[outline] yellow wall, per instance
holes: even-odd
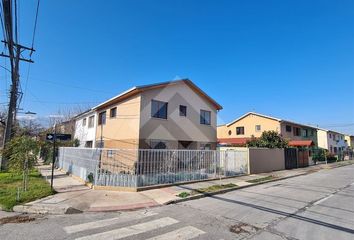
[[[255,137],[260,137],[263,131],[269,131],[271,130],[280,132],[280,123],[276,120],[271,119],[253,114],[250,114],[245,117],[234,123],[229,126],[225,125],[221,126],[218,126],[217,132],[218,138],[249,138],[253,135]],[[236,135],[236,127],[241,127],[243,126],[244,128],[244,135]],[[261,125],[261,129],[260,131],[256,131],[256,125]],[[229,135],[229,131],[231,131],[231,135]]]
[[[140,103],[141,97],[142,96],[138,95],[117,104],[109,106],[108,108],[98,110],[97,117],[100,112],[106,111],[106,124],[103,125],[103,132],[104,148],[119,148],[134,149],[138,148],[139,140],[140,113]],[[101,125],[97,125],[96,136],[96,141],[99,141],[101,137]],[[114,118],[110,118],[110,109],[116,107],[117,107],[117,116]]]

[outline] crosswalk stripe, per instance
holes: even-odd
[[[75,239],[78,240],[94,240],[98,239],[103,240],[112,240],[119,239],[139,234],[150,231],[156,229],[171,225],[180,222],[170,217],[165,217],[160,219],[159,219],[148,222],[143,223],[130,226],[118,229],[92,235],[79,238]]]
[[[71,226],[64,227],[64,231],[69,234],[70,234],[87,230],[109,226],[118,223],[116,222],[127,220],[129,215],[125,215],[115,218],[106,219],[97,221],[80,224]],[[141,219],[143,218],[153,216],[158,214],[156,213],[151,212],[147,212],[145,213],[141,212],[141,213],[137,215],[135,214],[130,216],[130,217],[134,216],[133,220],[134,219]]]
[[[205,233],[205,232],[199,229],[192,226],[187,226],[167,233],[154,237],[147,239],[150,240],[186,240],[195,238]]]

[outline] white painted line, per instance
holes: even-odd
[[[141,213],[137,215],[136,214],[132,215],[125,215],[115,218],[106,219],[97,221],[80,224],[71,226],[64,227],[63,229],[64,229],[66,233],[70,234],[87,230],[109,226],[118,223],[119,221],[122,222],[132,219],[144,219],[142,218],[153,216],[158,214],[156,213],[151,212],[147,212],[145,213]]]
[[[191,226],[187,226],[167,233],[151,238],[147,239],[150,240],[186,240],[195,238],[205,233],[205,232],[201,230]]]
[[[334,196],[334,194],[330,194],[330,195],[315,202],[313,205],[317,205],[327,200],[333,196]]]
[[[150,231],[177,223],[178,223],[178,221],[172,218],[168,217],[163,218],[144,223],[134,225],[118,229],[92,235],[79,238],[75,239],[78,240],[112,240],[119,239],[139,234]]]

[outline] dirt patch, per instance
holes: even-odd
[[[0,219],[0,224],[15,223],[23,223],[30,222],[35,220],[35,218],[29,216],[25,216],[19,215],[21,216],[16,216],[8,217]]]
[[[252,234],[256,233],[259,229],[258,227],[253,226],[246,223],[240,222],[242,223],[239,223],[230,227],[230,232],[238,234]]]

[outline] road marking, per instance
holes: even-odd
[[[150,240],[177,240],[175,239],[182,240],[186,240],[190,239],[195,238],[205,233],[205,232],[201,230],[191,226],[187,226],[167,233],[151,238],[147,239]]]
[[[98,240],[96,239],[105,240],[110,240],[119,239],[139,234],[150,231],[177,223],[180,222],[170,217],[165,217],[163,218],[144,223],[134,225],[118,229],[92,235],[79,238],[75,239],[78,240]]]
[[[334,194],[330,194],[330,195],[315,202],[313,205],[317,205],[325,201],[334,196]]]
[[[66,233],[70,234],[87,230],[104,227],[108,226],[113,225],[120,221],[124,221],[129,220],[128,216],[132,217],[133,215],[124,215],[119,217],[115,218],[106,219],[97,221],[80,224],[71,226],[64,227],[63,229],[64,229]],[[144,219],[142,218],[153,216],[158,214],[156,213],[151,212],[147,212],[145,213],[141,213],[137,215],[135,213],[134,215],[134,219]]]

